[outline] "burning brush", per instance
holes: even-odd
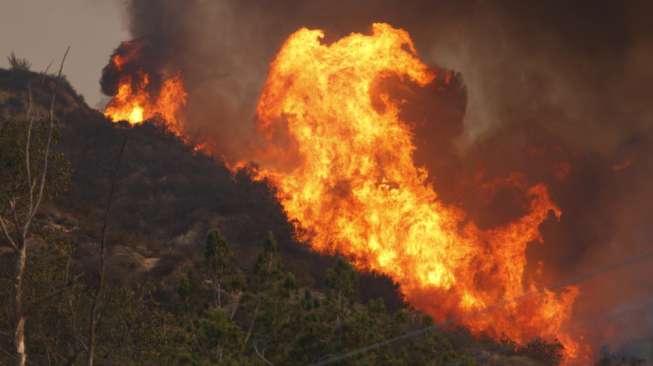
[[[104,68],[101,82],[102,92],[113,97],[104,110],[104,114],[114,122],[126,121],[133,125],[139,124],[156,117],[160,118],[168,130],[178,136],[182,137],[184,125],[180,115],[181,109],[186,105],[187,95],[181,75],[178,71],[170,71],[166,65],[158,62],[152,62],[144,56],[148,51],[149,46],[146,40],[140,39],[132,41],[123,42],[112,55],[110,63]]]

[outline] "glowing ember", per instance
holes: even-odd
[[[378,80],[388,76],[397,76],[423,86],[431,82],[436,75],[418,58],[408,33],[385,24],[373,24],[373,35],[352,34],[330,45],[322,45],[323,31],[300,29],[288,39],[273,62],[258,105],[259,129],[271,145],[257,157],[262,166],[260,173],[277,187],[278,197],[290,219],[296,223],[298,235],[318,251],[346,255],[358,268],[386,274],[399,284],[403,296],[413,305],[440,320],[453,318],[478,333],[510,338],[520,343],[539,337],[563,342],[569,360],[578,356],[579,345],[563,331],[563,325],[569,318],[578,290],[571,287],[559,295],[524,279],[527,244],[540,240],[538,226],[552,213],[559,218],[561,212],[550,200],[546,187],[539,185],[524,189],[530,200],[529,212],[523,217],[502,227],[483,231],[467,220],[462,210],[444,204],[427,180],[427,172],[413,163],[414,148],[410,127],[399,119],[399,104],[376,87]],[[273,145],[280,133],[288,134],[291,148]]]

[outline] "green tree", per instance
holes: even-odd
[[[242,274],[235,263],[233,252],[224,238],[218,230],[212,230],[208,235],[206,243],[204,256],[207,267],[207,271],[208,277],[207,281],[213,288],[213,293],[216,297],[214,306],[223,308],[223,293],[229,295],[231,302],[231,312],[233,317],[237,309],[240,296],[240,291],[243,286],[243,279]]]
[[[332,301],[336,316],[335,323],[335,331],[337,335],[336,343],[340,349],[343,349],[346,342],[344,338],[346,333],[354,332],[360,329],[360,325],[355,323],[358,314],[351,314],[351,306],[358,296],[358,275],[354,268],[342,257],[338,256],[333,267],[328,270],[326,276],[326,285],[330,300]],[[348,322],[349,327],[345,326]]]
[[[243,345],[244,351],[255,354],[258,359],[265,363],[282,364],[287,362],[287,357],[292,347],[292,339],[299,312],[298,289],[295,277],[284,269],[277,242],[271,231],[263,242],[263,249],[257,260],[248,278],[248,292],[245,298],[245,305],[247,312],[245,325],[247,330]],[[266,351],[273,350],[273,354],[266,356]]]
[[[241,365],[246,358],[240,351],[244,336],[244,332],[242,330],[222,308],[215,308],[209,309],[199,321],[198,332],[198,343],[203,351],[204,349],[205,361],[210,362],[207,364],[232,365]]]
[[[351,264],[342,257],[338,256],[333,267],[328,270],[326,276],[326,284],[327,290],[331,296],[336,300],[338,307],[341,311],[344,306],[357,300],[359,291],[358,284],[358,274]]]
[[[189,312],[197,306],[198,300],[198,296],[201,291],[201,287],[199,281],[194,273],[191,268],[187,267],[182,269],[177,290],[177,293],[181,299],[184,305],[184,311]]]

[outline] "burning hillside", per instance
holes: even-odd
[[[578,289],[572,286],[557,294],[526,274],[526,251],[529,243],[540,240],[539,225],[550,216],[560,217],[563,212],[551,201],[545,185],[514,185],[527,199],[524,216],[498,227],[483,230],[469,219],[462,209],[442,202],[430,182],[429,172],[415,164],[412,126],[400,118],[401,101],[394,100],[384,88],[383,81],[392,77],[423,88],[434,83],[438,73],[419,60],[408,32],[377,22],[371,35],[352,34],[329,45],[322,44],[323,32],[301,29],[289,37],[273,62],[257,107],[258,132],[264,143],[250,151],[250,159],[261,165],[256,174],[272,183],[289,219],[296,223],[297,236],[318,252],[343,254],[360,269],[387,275],[398,284],[405,300],[440,321],[451,320],[465,325],[476,333],[499,339],[508,338],[522,344],[537,338],[563,342],[568,361],[584,359],[586,351],[579,338],[566,331]],[[197,141],[186,134],[178,117],[187,99],[180,74],[167,77],[158,69],[156,84],[150,81],[149,70],[128,65],[139,64],[139,43],[124,43],[115,53],[104,75],[113,75],[115,93],[104,113],[115,121],[126,120],[133,124],[158,116],[167,129],[187,141]],[[209,151],[204,143],[195,143],[195,149]],[[446,74],[443,81],[450,83],[450,74]],[[246,162],[236,162],[233,166],[242,167]]]
[[[70,66],[66,50],[59,77],[30,69],[41,63],[22,39],[37,31],[5,32],[16,47],[0,72],[0,163],[5,197],[0,200],[0,282],[19,285],[0,287],[0,297],[13,299],[0,314],[0,365],[27,358],[31,364],[74,364],[82,357],[108,364],[274,364],[278,365],[377,364],[584,365],[621,366],[653,363],[653,265],[653,231],[649,220],[653,207],[653,107],[649,85],[653,84],[653,31],[650,20],[653,2],[594,1],[590,3],[505,1],[359,0],[350,3],[325,0],[127,0],[120,2],[125,22],[107,21],[113,28],[127,27],[130,40],[120,43],[108,59],[104,53],[116,44],[116,32],[77,33],[85,49],[73,38]],[[39,175],[47,206],[32,214],[34,184],[28,182]],[[109,101],[98,101],[93,52],[105,60],[100,86]],[[61,4],[59,14],[87,22],[72,4]],[[102,106],[99,112],[85,105],[85,97]],[[31,229],[18,223],[25,210]],[[73,79],[84,95],[66,81]],[[35,26],[47,24],[30,16]]]

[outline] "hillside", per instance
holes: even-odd
[[[429,318],[403,305],[389,280],[369,274],[358,274],[344,261],[316,254],[293,238],[292,227],[267,184],[254,181],[243,172],[234,176],[222,163],[195,152],[153,122],[133,127],[109,122],[101,113],[90,108],[67,82],[57,90],[58,149],[70,164],[70,183],[63,193],[47,204],[37,217],[39,238],[34,240],[32,295],[38,299],[37,290],[60,278],[57,268],[65,268],[67,283],[71,264],[80,282],[66,288],[61,300],[77,304],[75,310],[63,310],[57,300],[47,304],[30,321],[33,344],[62,346],[56,351],[33,350],[35,361],[55,357],[55,363],[81,364],[85,341],[82,322],[56,326],[47,315],[57,313],[59,322],[76,313],[86,314],[89,304],[85,297],[93,293],[98,262],[98,248],[112,173],[118,165],[113,206],[109,220],[107,258],[107,318],[100,326],[104,333],[98,357],[107,361],[101,364],[145,364],[164,361],[174,364],[271,364],[258,350],[256,341],[264,345],[275,364],[301,364],[315,361],[431,324]],[[431,333],[421,341],[414,341],[363,356],[365,364],[413,364],[429,360],[434,365],[462,364],[531,365],[558,363],[556,346],[537,341],[522,348],[508,342],[477,341],[461,328]],[[3,125],[23,114],[28,83],[39,113],[45,115],[53,77],[17,70],[0,70],[0,115]],[[3,285],[9,283],[11,252],[1,251]],[[216,291],[226,296],[216,304],[212,286],[225,278],[231,279]],[[133,352],[131,357],[113,355],[112,348],[120,346]],[[214,265],[212,261],[233,256],[233,263]],[[75,334],[67,344],[56,331]],[[63,244],[61,252],[51,250],[50,241]],[[120,328],[134,344],[124,346]],[[10,341],[3,339],[0,348],[11,349]],[[207,234],[214,229],[219,233],[207,242]],[[210,250],[232,254],[215,257]],[[223,348],[242,345],[244,351]],[[255,340],[251,349],[247,345],[251,335]],[[126,144],[120,161],[121,144]]]
[[[111,246],[115,246],[116,256],[125,257],[126,251],[133,258],[151,258],[149,269],[158,276],[170,274],[183,263],[189,264],[201,253],[196,247],[202,243],[209,228],[219,229],[234,246],[243,265],[251,264],[260,243],[268,231],[272,231],[277,239],[290,267],[300,278],[310,283],[321,278],[331,260],[316,254],[293,239],[291,227],[267,184],[252,181],[246,174],[232,175],[222,162],[194,152],[175,137],[153,124],[145,124],[131,128],[125,124],[113,124],[97,111],[89,107],[67,82],[59,93],[60,142],[57,147],[71,164],[71,186],[48,212],[59,220],[69,219],[78,230],[78,235],[92,241],[97,235],[110,185],[110,177],[116,165],[123,139],[127,139],[123,158],[120,162],[116,183],[117,188],[110,225]],[[38,74],[0,70],[0,110],[7,114],[18,113],[23,103],[21,97],[29,80],[38,81]],[[392,294],[392,287],[387,281],[370,278],[376,286],[384,288],[386,295]],[[47,106],[47,91],[36,88],[35,99]],[[145,268],[143,260],[123,264]],[[123,275],[116,275],[116,280],[124,280]]]

